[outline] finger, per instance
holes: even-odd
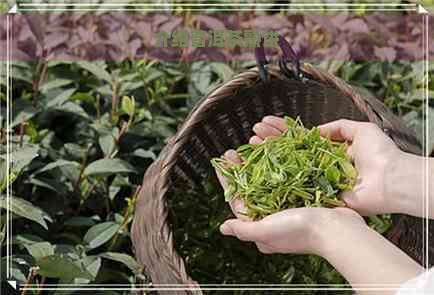
[[[253,128],[253,130],[257,136],[258,136],[262,139],[264,139],[270,137],[275,137],[280,136],[282,132],[278,129],[267,124],[260,122],[261,123],[256,123]]]
[[[372,212],[369,210],[367,210],[366,206],[363,199],[360,195],[359,191],[356,189],[357,190],[343,192],[341,193],[341,197],[342,199],[348,207],[356,211],[360,214],[364,216],[369,216]]]
[[[256,242],[256,245],[259,251],[264,254],[269,254],[274,253],[273,249],[271,247],[264,243],[258,242]]]
[[[249,144],[255,145],[260,144],[263,142],[263,139],[258,136],[254,135],[256,136],[252,136],[249,141]]]
[[[318,126],[320,133],[322,136],[331,138],[332,140],[341,141],[353,141],[355,134],[362,123],[362,122],[353,121],[344,119],[342,119],[335,121],[331,122]]]
[[[227,150],[223,156],[226,160],[233,164],[241,164],[241,160],[238,154],[235,150]],[[221,174],[218,170],[219,169],[215,169],[217,177],[224,190],[226,191],[228,187],[228,184],[226,178],[223,176]]]
[[[247,209],[245,205],[243,200],[241,200],[239,196],[235,196],[229,203],[231,210],[236,217],[242,220],[248,221],[251,220],[247,215]],[[225,191],[228,189],[228,184],[225,177],[223,177],[217,170],[217,176],[220,183]]]
[[[236,195],[229,203],[230,206],[232,211],[236,217],[242,220],[249,220],[249,219],[246,215],[247,211],[243,201],[237,196]],[[240,164],[243,162],[242,161],[238,154],[235,150],[229,150],[224,154],[224,158],[228,161],[234,164]]]
[[[237,219],[231,219],[226,221],[220,226],[220,230],[222,234],[236,237],[243,241],[252,241],[256,242],[256,241],[260,242],[263,240],[264,232],[264,227],[261,221],[244,221]]]
[[[340,194],[340,197],[345,203],[349,208],[356,209],[355,207],[357,207],[357,198],[355,195],[356,194],[352,191],[345,191]],[[354,206],[355,204],[356,206]]]
[[[346,152],[349,158],[354,161],[354,153],[352,145],[349,145],[346,150]]]
[[[288,126],[286,120],[282,118],[274,116],[267,116],[263,118],[262,122],[267,124],[277,129],[282,133],[287,131],[288,130]]]
[[[247,209],[244,202],[240,197],[236,196],[236,197],[232,199],[229,203],[230,206],[232,211],[237,218],[245,221],[249,221],[251,220],[247,215]]]
[[[242,163],[241,159],[238,154],[235,150],[229,150],[225,152],[224,157],[225,159],[233,164],[240,164]]]
[[[215,169],[216,174],[219,181],[224,190],[226,191],[228,187],[228,185],[227,181],[225,177],[221,175],[218,169]]]

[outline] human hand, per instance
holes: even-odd
[[[223,234],[237,237],[241,240],[254,242],[262,253],[294,253],[315,254],[325,258],[353,285],[371,283],[403,283],[423,271],[422,267],[378,233],[368,227],[361,216],[349,208],[300,208],[288,209],[268,216],[258,221],[252,221],[242,214],[245,210],[244,204],[240,198],[234,198],[230,204],[233,211],[237,218],[227,220],[221,225],[220,229]],[[250,143],[255,144],[261,143],[265,138],[272,136],[278,136],[287,129],[285,120],[274,117],[265,117],[263,122],[255,125],[254,130],[257,135],[250,139]],[[374,144],[373,152],[386,152],[390,147],[392,154],[396,152],[386,139],[384,146]],[[234,163],[242,163],[235,151],[231,150],[225,153],[225,158]],[[348,152],[355,158],[359,148],[354,148],[357,141],[353,138]],[[322,129],[323,135],[337,129],[335,125],[325,125]],[[223,187],[227,188],[226,180],[216,172]],[[369,291],[361,291],[360,294],[368,294]],[[339,131],[344,139],[345,132]],[[379,134],[371,130],[372,135]],[[392,294],[390,291],[382,294]],[[373,270],[366,273],[366,269]]]
[[[355,228],[366,227],[364,220],[357,213],[350,209],[346,208],[337,208],[333,209],[323,208],[297,208],[285,210],[268,216],[258,221],[251,221],[245,214],[245,208],[243,202],[240,198],[234,198],[230,203],[232,210],[237,218],[228,220],[223,223],[220,228],[221,232],[225,235],[234,236],[241,240],[254,242],[262,253],[301,253],[321,255],[321,253],[325,253],[325,249],[334,247],[330,245],[333,241],[328,238],[326,233],[331,232],[339,232],[339,227],[353,227]],[[229,161],[235,164],[241,163],[241,160],[233,149],[225,153],[224,157]],[[224,189],[227,189],[226,179],[217,172],[218,177]]]
[[[422,184],[409,183],[410,179],[423,181],[416,174],[422,171],[422,166],[415,156],[402,152],[389,137],[384,134],[379,127],[372,123],[366,122],[359,122],[342,119],[319,126],[321,136],[327,136],[336,141],[346,141],[349,145],[347,153],[354,162],[358,173],[358,177],[354,190],[342,193],[342,197],[346,204],[363,215],[369,215],[387,213],[404,213],[421,216],[423,211],[421,207],[423,192],[418,191]],[[253,129],[256,135],[250,139],[250,143],[255,144],[261,143],[266,138],[280,135],[288,129],[285,120],[274,116],[267,116],[261,122],[256,124]],[[418,194],[420,201],[414,199]]]

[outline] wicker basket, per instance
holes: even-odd
[[[271,66],[266,70],[264,66],[266,62],[263,53],[257,51],[258,67],[242,73],[213,91],[197,104],[180,128],[145,174],[141,191],[136,206],[136,211],[132,229],[132,237],[137,258],[144,266],[144,270],[154,284],[181,284],[187,286],[199,286],[188,276],[183,260],[174,249],[172,232],[168,220],[168,210],[166,200],[170,196],[173,186],[182,183],[194,187],[200,184],[204,176],[211,170],[210,159],[219,156],[228,149],[236,147],[247,142],[252,133],[253,125],[267,115],[280,115],[299,116],[307,128],[341,118],[373,122],[386,132],[402,150],[416,154],[421,154],[421,148],[413,133],[376,98],[362,95],[344,81],[324,71],[307,64],[300,65],[295,61],[292,73],[285,66],[289,58],[286,42],[279,42],[284,55],[279,67]],[[389,239],[415,259],[422,263],[424,259],[423,219],[396,214],[393,218],[393,228],[388,234]],[[175,294],[192,294],[201,291],[176,291]],[[434,257],[433,246],[429,250]]]

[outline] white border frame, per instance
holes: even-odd
[[[122,284],[117,285],[105,284],[46,284],[41,288],[33,284],[26,287],[19,287],[19,291],[42,290],[53,290],[64,291],[71,290],[78,291],[82,290],[95,291],[107,290],[130,291],[175,291],[188,290],[192,291],[211,290],[233,291],[237,290],[256,291],[254,290],[283,291],[320,290],[339,291],[351,290],[360,291],[396,291],[400,286],[396,284],[360,284],[360,287],[344,284],[340,285],[326,284],[305,285],[301,284],[266,284],[276,286],[275,288],[259,287],[265,285],[257,284],[200,284],[200,287],[184,287],[187,285],[160,285],[156,284],[142,285]],[[12,220],[10,210],[12,200],[9,179],[11,152],[9,127],[12,119],[11,82],[11,36],[12,26],[11,17],[9,13],[6,17],[7,28],[6,69],[6,91],[7,103],[6,128],[7,174],[6,203],[7,207],[6,214],[6,252],[7,278],[11,277],[12,245]],[[74,8],[50,8],[60,4],[52,3],[17,3],[9,12],[26,11],[88,11],[95,7],[106,7],[120,11],[159,11],[176,6],[200,7],[204,4],[196,3],[183,3],[174,5],[170,3],[147,3],[139,4],[117,3],[102,3],[98,4],[86,3],[67,4]],[[323,10],[340,11],[353,11],[357,8],[340,8],[340,6],[363,6],[365,11],[407,11],[412,11],[418,13],[428,13],[422,6],[415,3],[408,4],[388,3],[365,3],[361,4],[353,3],[348,4],[342,3],[290,3],[286,4],[280,4],[278,9],[263,8],[268,11],[279,11],[286,6],[289,11],[316,11]],[[423,42],[424,58],[423,62],[424,80],[425,123],[424,130],[424,156],[429,157],[428,143],[429,135],[429,52],[429,15],[425,14],[423,18]],[[425,242],[424,267],[427,268],[429,259],[428,243],[429,221],[428,217],[429,201],[429,161],[426,157],[425,166],[424,189],[425,195],[423,199],[424,217],[423,226],[425,230],[424,240]],[[232,4],[226,3],[205,4],[210,7],[224,7],[224,11],[252,11],[251,5],[255,5],[255,9],[259,6],[268,6],[268,3],[240,3],[231,5],[244,6],[250,6],[246,8],[227,8]],[[385,7],[398,5],[406,8],[378,8],[378,6]],[[15,289],[16,281],[7,280]],[[202,8],[194,8],[189,11],[202,11]],[[329,288],[322,288],[318,286],[329,286]],[[137,7],[132,9],[124,7]],[[300,286],[308,286],[303,288]]]

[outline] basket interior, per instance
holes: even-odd
[[[222,155],[226,150],[235,148],[246,143],[253,134],[252,129],[255,123],[261,121],[263,117],[268,115],[300,117],[305,127],[309,128],[327,122],[343,118],[361,121],[367,121],[367,116],[360,112],[351,99],[334,89],[313,80],[303,82],[296,80],[284,78],[278,78],[265,82],[260,82],[252,86],[241,89],[234,95],[229,95],[223,98],[217,103],[212,103],[198,115],[199,119],[189,130],[184,144],[179,151],[174,169],[173,181],[187,183],[193,187],[200,184],[205,176],[210,172],[210,159]]]

